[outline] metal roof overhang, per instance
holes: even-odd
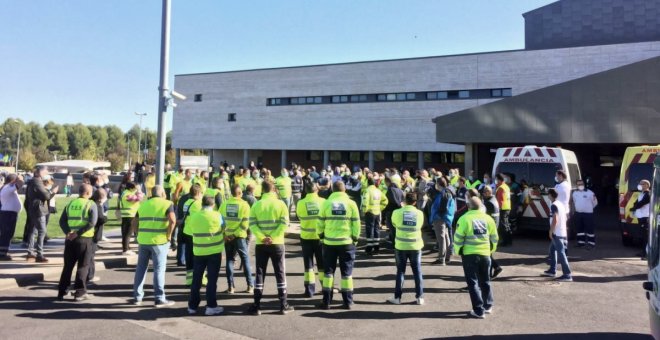
[[[435,118],[437,142],[462,144],[473,143],[500,143],[533,144],[556,143],[566,144],[573,143],[598,143],[655,144],[660,143],[660,56],[642,61],[497,101]]]

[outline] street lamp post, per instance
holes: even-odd
[[[21,129],[21,125],[19,120],[18,119],[14,119],[14,122],[18,123],[18,132],[17,147],[16,162],[15,167],[15,171],[18,175],[19,160],[20,150],[20,145]]]
[[[140,163],[140,153],[142,152],[141,148],[141,144],[142,126],[142,121],[143,117],[147,115],[147,113],[142,113],[134,112],[134,114],[140,116],[139,134],[138,147],[138,163]]]
[[[160,65],[160,75],[158,93],[159,91],[158,112],[157,150],[156,163],[156,183],[163,186],[164,176],[166,139],[166,117],[168,108],[172,105],[168,82],[169,72],[170,29],[171,9],[171,0],[162,0],[161,42]]]

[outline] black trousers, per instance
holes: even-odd
[[[264,283],[269,259],[272,263],[277,283],[278,297],[280,301],[280,306],[283,307],[287,306],[287,288],[285,268],[285,250],[284,245],[267,245],[259,244],[255,246],[256,277],[254,293],[254,303],[257,308],[259,308],[261,299],[263,295]]]
[[[309,240],[301,239],[302,251],[305,271],[304,276],[304,284],[306,296],[310,297],[314,295],[316,291],[316,280],[314,272],[314,267],[316,264],[317,271],[321,276],[324,272],[322,248],[322,244],[320,240]]]
[[[129,244],[131,235],[130,234],[133,217],[122,217],[121,225],[122,247],[122,248],[124,252],[130,250],[130,248]]]
[[[509,220],[510,210],[500,210],[500,217],[498,229],[498,233],[500,238],[500,244],[507,246],[512,244],[512,233]]]
[[[355,258],[355,247],[352,243],[347,245],[323,245],[324,266],[323,295],[323,303],[327,305],[331,303],[333,298],[333,288],[334,274],[339,263],[341,278],[341,288],[343,303],[349,305],[353,304],[353,283],[352,274]]]
[[[64,265],[60,279],[58,289],[58,296],[64,296],[68,287],[70,286],[73,269],[77,263],[77,271],[76,271],[74,288],[76,289],[75,296],[79,297],[86,293],[86,284],[89,267],[92,258],[94,246],[92,238],[78,237],[72,241],[68,240],[65,241],[64,256]]]
[[[648,243],[649,229],[649,219],[650,218],[647,217],[643,218],[638,218],[639,225],[640,227],[642,243],[642,257],[646,257],[647,253],[646,252],[646,248]]]

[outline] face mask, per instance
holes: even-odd
[[[506,178],[504,179],[505,183],[510,183],[510,179],[508,178]]]
[[[642,185],[638,185],[637,188],[638,191],[643,191],[643,189]]]
[[[560,181],[559,177],[555,176],[555,182],[560,183]]]
[[[474,179],[474,177],[472,176],[468,176],[469,181],[471,181],[471,183]]]
[[[583,185],[579,185],[578,188],[580,191],[584,191],[585,190],[585,186]]]
[[[355,180],[357,180],[358,176],[356,175],[352,175],[351,177]]]
[[[485,178],[484,177],[483,182],[487,184],[490,183],[490,179],[489,178]]]
[[[288,177],[288,172],[284,172],[284,170],[281,174],[282,177]]]

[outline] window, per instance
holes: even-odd
[[[310,151],[309,154],[309,160],[314,161],[320,161],[322,158],[322,152],[320,151]]]
[[[415,152],[410,152],[406,153],[406,162],[410,162],[413,163],[418,161],[418,154]]]
[[[195,94],[194,97],[194,102],[201,102],[202,100],[202,94]]]
[[[392,161],[396,163],[398,163],[402,162],[402,153],[400,152],[393,152],[392,155]]]
[[[628,183],[629,183],[628,188],[629,191],[636,191],[637,184],[643,179],[651,180],[653,175],[654,168],[652,163],[631,163],[628,169],[629,176]]]
[[[280,105],[284,104],[282,102],[282,98],[271,98],[269,102],[271,106],[272,105]]]
[[[387,99],[387,95],[383,94],[379,94],[377,97],[377,100],[380,101],[386,101]]]
[[[427,163],[431,163],[433,158],[433,154],[429,152],[426,152],[423,154],[424,158],[424,162]]]
[[[350,97],[350,101],[353,102],[359,102],[359,96],[357,95],[353,95],[351,96]]]
[[[307,97],[306,100],[306,104],[313,104],[315,99],[313,98],[315,97]]]
[[[502,90],[500,89],[494,89],[492,90],[491,91],[491,97],[501,97],[502,95]]]
[[[339,151],[331,151],[330,154],[330,161],[341,161],[342,159],[342,153]]]
[[[323,99],[322,97],[314,97],[314,103],[317,104],[321,104]]]
[[[437,94],[439,93],[435,92],[427,92],[427,100],[434,100],[438,99]]]
[[[228,121],[231,122],[235,122],[236,120],[236,113],[229,113],[228,116]]]
[[[352,162],[360,162],[361,158],[361,153],[359,152],[350,152],[349,155],[349,160]]]
[[[374,162],[383,162],[385,159],[385,154],[386,153],[378,151],[380,152],[373,152],[374,156]]]
[[[332,96],[332,103],[339,103],[340,101],[340,96]]]
[[[298,97],[298,104],[305,104],[306,102],[306,97]]]
[[[291,98],[290,101],[290,103],[294,105],[297,104],[298,104],[298,98]]]
[[[462,99],[469,98],[470,96],[470,91],[464,90],[462,90],[458,92],[458,97]]]
[[[402,101],[406,100],[406,94],[404,93],[400,93],[396,94],[396,100],[398,101]]]
[[[511,97],[512,95],[512,89],[503,89],[502,92],[502,96],[507,97]]]
[[[416,94],[414,93],[407,93],[406,96],[406,100],[415,100],[416,96]]]
[[[387,96],[387,101],[392,101],[396,100],[396,94],[389,94],[385,95]]]
[[[367,95],[360,95],[359,97],[359,101],[362,102],[366,102],[367,100]]]
[[[448,97],[448,93],[445,91],[439,91],[441,92],[437,92],[437,99],[447,99]]]

